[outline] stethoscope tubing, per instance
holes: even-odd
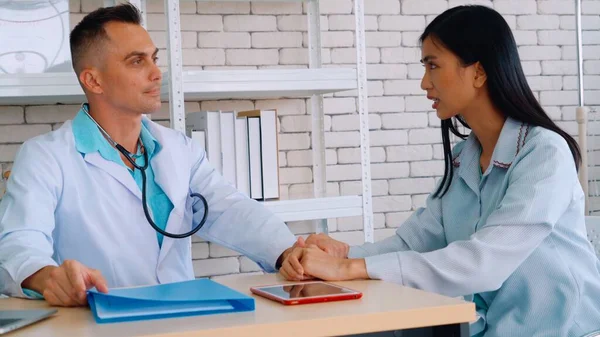
[[[131,153],[124,148],[124,147],[113,140],[108,134],[96,121],[89,113],[86,105],[84,103],[83,109],[89,118],[97,125],[99,129],[109,141],[125,158],[134,168],[139,170],[142,176],[142,203],[145,216],[148,222],[155,231],[167,237],[177,239],[181,239],[189,237],[193,235],[201,229],[206,221],[208,214],[209,207],[207,201],[204,196],[199,193],[191,193],[189,197],[197,197],[202,201],[204,208],[204,213],[202,218],[198,225],[188,232],[177,234],[171,233],[158,227],[153,221],[147,206],[147,188],[146,179],[147,181],[146,170],[149,165],[148,155],[142,145],[142,150],[144,158],[144,165],[138,165],[132,157]]]

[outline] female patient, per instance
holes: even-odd
[[[446,11],[431,22],[420,38],[425,72],[421,85],[440,117],[445,161],[445,176],[427,200],[425,208],[418,209],[397,231],[395,236],[373,244],[349,247],[324,235],[311,235],[304,244],[301,240],[283,263],[281,272],[287,279],[298,280],[313,277],[329,280],[343,280],[365,278],[380,279],[450,296],[461,296],[474,301],[481,319],[472,325],[472,334],[480,336],[580,336],[600,327],[600,263],[587,239],[584,221],[584,196],[577,177],[580,155],[576,142],[550,119],[537,101],[528,85],[522,69],[515,41],[509,27],[500,14],[484,6],[459,6]],[[464,139],[451,150],[449,132]],[[456,121],[472,130],[468,136],[460,134]]]

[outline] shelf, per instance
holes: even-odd
[[[322,68],[318,69],[277,69],[255,70],[183,71],[183,77],[184,97],[186,101],[222,99],[257,99],[291,97],[308,97],[314,94],[323,94],[356,89],[356,70],[352,68]],[[167,93],[168,78],[166,76],[163,85],[163,92]]]
[[[359,216],[363,215],[362,206],[362,196],[344,196],[342,197],[333,197],[306,199],[275,201],[270,201],[262,202],[262,204],[278,216],[283,222],[336,218],[342,217]]]
[[[308,97],[314,94],[323,94],[356,89],[356,70],[351,68],[322,68],[320,69],[278,69],[256,70],[183,71],[184,95],[186,101],[194,101],[218,99],[256,99],[290,97]],[[9,74],[0,76],[0,105],[24,105],[47,104],[78,104],[85,101],[85,96],[74,73],[43,73],[39,74]],[[162,100],[168,100],[168,76],[164,73],[162,87]]]
[[[71,73],[51,73],[29,74],[6,74],[0,75],[0,105],[20,105],[53,104],[57,103],[70,104],[81,103],[85,101],[85,97],[75,74]]]

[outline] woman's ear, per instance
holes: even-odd
[[[476,88],[480,88],[484,86],[487,80],[487,75],[484,68],[483,67],[480,62],[476,62],[474,65],[475,69],[474,80],[474,85]]]

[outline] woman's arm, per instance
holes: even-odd
[[[423,253],[415,251],[395,252],[365,258],[365,264],[370,278],[387,280],[408,286],[444,294],[450,296],[455,296],[496,290],[549,235],[552,231],[554,226],[571,204],[581,202],[581,196],[574,195],[574,184],[578,184],[573,158],[566,144],[560,143],[553,138],[539,138],[529,142],[519,155],[520,160],[513,162],[514,168],[509,174],[509,184],[505,195],[497,208],[488,218],[484,226],[471,236],[469,240],[456,241],[441,249]]]
[[[395,235],[381,241],[374,243],[366,243],[360,246],[355,246],[351,247],[348,254],[348,258],[361,258],[395,252],[412,250],[418,252],[426,252],[431,251],[445,247],[447,243],[442,220],[442,209],[441,200],[430,195],[426,201],[426,207],[420,208],[413,213],[397,230]]]

